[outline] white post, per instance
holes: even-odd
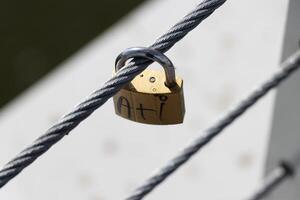
[[[266,175],[279,164],[282,160],[286,160],[290,162],[295,162],[300,156],[300,72],[299,71],[279,87],[276,97],[274,114],[269,149],[266,166]],[[287,19],[285,36],[283,46],[282,57],[282,61],[299,48],[300,30],[300,0],[290,0],[289,3],[288,17]],[[300,198],[300,167],[297,165],[295,177],[288,179],[275,190],[268,198],[270,200],[295,200]]]

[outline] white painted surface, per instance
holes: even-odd
[[[112,101],[108,102],[86,121],[0,191],[0,200],[63,200],[67,199],[78,200],[104,200],[121,199],[144,180],[152,171],[163,164],[188,142],[201,134],[201,130],[208,126],[223,112],[254,86],[260,82],[278,66],[287,7],[287,1],[257,0],[248,1],[230,0],[206,21],[167,53],[177,67],[177,73],[184,78],[185,83],[186,115],[184,124],[176,126],[153,126],[137,124],[120,118],[114,115]],[[91,91],[99,87],[111,76],[115,56],[126,47],[135,46],[146,46],[150,44],[197,4],[198,0],[183,1],[179,0],[159,0],[146,3],[61,65],[57,70],[41,81],[1,111],[0,122],[0,164],[1,166],[42,133],[62,115]],[[148,199],[204,199],[209,200],[242,199],[250,193],[262,177],[264,161],[272,111],[273,95],[269,95],[215,140],[157,189]]]
[[[300,118],[299,120],[300,110],[299,104],[300,98],[299,88],[300,80],[300,72],[298,71],[280,87],[277,93],[274,108],[273,120],[271,131],[271,135],[268,150],[266,169],[266,175],[279,163],[283,161],[291,163],[296,171],[295,176],[287,180],[271,194],[268,197],[269,200],[294,200],[299,199],[300,195],[299,184],[300,186],[300,176],[299,172],[300,166],[300,136],[299,132],[300,128]],[[286,59],[291,54],[296,51],[299,47],[300,26],[299,22],[300,16],[300,1],[296,0],[289,0],[289,6],[282,55],[282,60]]]

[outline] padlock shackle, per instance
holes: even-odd
[[[158,62],[164,69],[166,77],[166,80],[165,85],[170,88],[176,85],[176,81],[175,68],[173,64],[167,56],[160,52],[154,49],[143,47],[131,47],[133,48],[128,48],[121,52],[116,59],[115,64],[115,72],[117,72],[125,66],[127,60],[131,58],[134,58],[139,57],[149,59],[153,61],[154,62]]]

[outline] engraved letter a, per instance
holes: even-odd
[[[125,97],[121,96],[118,98],[117,107],[117,109],[120,114],[122,114],[122,106],[126,108],[127,108],[127,117],[130,118],[131,118],[131,109],[129,101]],[[123,102],[124,100],[125,104]]]

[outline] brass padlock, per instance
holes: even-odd
[[[153,49],[147,48],[138,47],[127,49],[117,57],[116,62],[115,72],[121,69],[125,64],[128,59],[139,57],[146,58],[158,62],[163,66],[164,70],[155,70],[147,69],[137,76],[127,85],[116,94],[113,99],[116,114],[127,119],[137,122],[149,124],[159,124],[161,125],[176,124],[182,123],[184,118],[185,110],[183,91],[183,80],[175,75],[175,69],[171,61],[162,53]]]

